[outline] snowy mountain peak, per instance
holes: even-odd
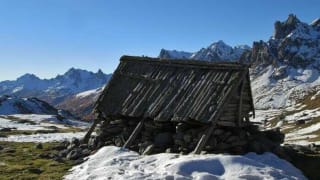
[[[62,102],[67,96],[74,95],[80,92],[98,88],[104,85],[108,80],[111,76],[111,74],[104,74],[101,70],[95,73],[80,69],[72,68],[62,75],[59,75],[54,78],[50,79],[40,79],[32,74],[27,74],[18,78],[16,81],[6,81],[0,82],[0,95],[8,94],[11,95],[15,95],[21,97],[37,97],[50,103],[55,104]]]
[[[320,18],[318,18],[313,21],[312,22],[310,25],[314,27],[318,26],[319,28],[320,24]]]
[[[252,50],[244,53],[241,58],[241,61],[246,62],[250,62],[252,65],[251,73],[253,94],[255,98],[255,102],[256,108],[279,108],[289,106],[295,103],[311,91],[316,91],[316,88],[320,88],[320,29],[318,25],[320,20],[316,19],[313,23],[309,24],[302,22],[294,15],[290,14],[288,18],[283,22],[277,21],[275,24],[274,36],[266,42],[263,41],[255,42],[253,44]]]
[[[168,59],[186,59],[191,58],[189,57],[193,54],[188,52],[183,51],[171,50],[161,49],[159,56],[159,58]]]
[[[33,74],[28,73],[26,74],[25,74],[22,76],[18,78],[17,77],[17,81],[21,81],[19,82],[25,81],[29,81],[40,80],[37,76]]]
[[[207,47],[206,48],[202,48],[198,51],[194,53],[191,53],[182,51],[170,50],[161,49],[159,56],[160,58],[173,59],[192,59],[196,60],[215,61],[238,60],[242,54],[245,50],[249,50],[251,48],[247,45],[240,45],[233,47],[227,45],[224,41],[220,40],[218,41],[213,43]]]
[[[246,45],[241,45],[233,47],[230,46],[225,43],[224,41],[220,40],[217,42],[215,42],[206,48],[203,48],[199,51],[195,53],[191,56],[191,59],[203,60],[210,61],[238,61],[244,51],[250,49],[250,47]]]
[[[298,28],[298,26],[302,26],[307,24],[301,22],[295,15],[291,14],[289,14],[288,18],[284,22],[276,21],[274,25],[275,30],[274,33],[273,38],[276,39],[281,39],[285,37],[291,33],[294,29]]]

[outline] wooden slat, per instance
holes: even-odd
[[[247,72],[248,71],[243,71],[245,72],[241,72],[237,78],[233,79],[230,78],[229,82],[234,80],[234,86],[232,86],[228,89],[226,91],[225,96],[223,96],[223,100],[221,100],[221,104],[218,104],[217,110],[216,113],[214,113],[210,119],[210,120],[212,124],[209,128],[207,132],[206,132],[201,136],[200,140],[197,145],[194,151],[195,154],[199,154],[202,150],[212,133],[216,125],[217,121],[220,117],[220,115],[224,106],[232,96],[232,95],[236,89],[240,84],[244,77]]]
[[[238,116],[237,120],[238,118],[237,125],[239,126],[241,125],[242,117],[242,105],[243,101],[242,103],[243,94],[245,79],[245,77],[240,86],[240,93],[239,97],[240,95],[239,103]]]
[[[145,119],[144,119],[140,121],[132,133],[128,139],[125,143],[123,147],[123,148],[127,148],[131,145],[138,135],[142,129]]]
[[[82,140],[83,143],[87,144],[93,131],[94,131],[98,123],[99,124],[102,120],[103,118],[100,116],[99,115],[96,119],[95,118],[93,123],[87,132]],[[110,119],[104,119],[108,124],[109,120]]]

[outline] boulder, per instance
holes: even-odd
[[[36,149],[43,149],[43,147],[42,143],[37,143],[35,146]]]
[[[78,149],[75,149],[69,152],[66,157],[68,160],[75,160],[81,157],[82,156],[82,152],[81,149],[77,148]]]
[[[172,144],[173,144],[173,142],[172,133],[170,132],[162,132],[164,133],[160,133],[155,136],[154,141],[155,145],[158,146],[162,146],[160,147],[164,146],[166,147]]]

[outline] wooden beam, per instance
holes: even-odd
[[[99,124],[102,120],[103,119],[99,114],[98,117],[94,119],[94,121],[90,128],[82,140],[83,143],[87,144],[93,131],[94,131],[98,123]],[[108,119],[104,119],[107,121],[108,121]]]
[[[238,115],[238,119],[237,124],[239,128],[241,126],[242,116],[242,105],[243,93],[245,81],[245,78],[244,78],[240,86],[240,92],[239,96],[240,96],[239,100]]]
[[[138,134],[139,134],[142,129],[145,119],[142,119],[138,124],[128,139],[123,146],[123,148],[128,148],[136,138]]]
[[[200,154],[203,148],[211,135],[215,127],[215,124],[211,125],[213,126],[210,126],[208,130],[204,133],[200,139],[200,140],[195,149],[193,153],[194,154]]]
[[[252,108],[253,116],[254,119],[255,117],[255,112],[253,98],[252,94],[252,90],[251,85],[249,71],[246,76],[246,79],[250,80],[248,82],[249,88],[250,100]]]

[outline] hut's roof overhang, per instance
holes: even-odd
[[[119,65],[108,84],[99,98],[96,104],[95,110],[109,117],[127,117],[150,118],[159,121],[165,121],[176,120],[180,121],[191,120],[199,121],[204,123],[214,120],[219,113],[220,109],[229,97],[231,92],[237,87],[244,78],[248,80],[248,65],[232,62],[214,62],[181,60],[172,60],[155,58],[123,56],[120,61]],[[251,105],[253,110],[253,103]]]

